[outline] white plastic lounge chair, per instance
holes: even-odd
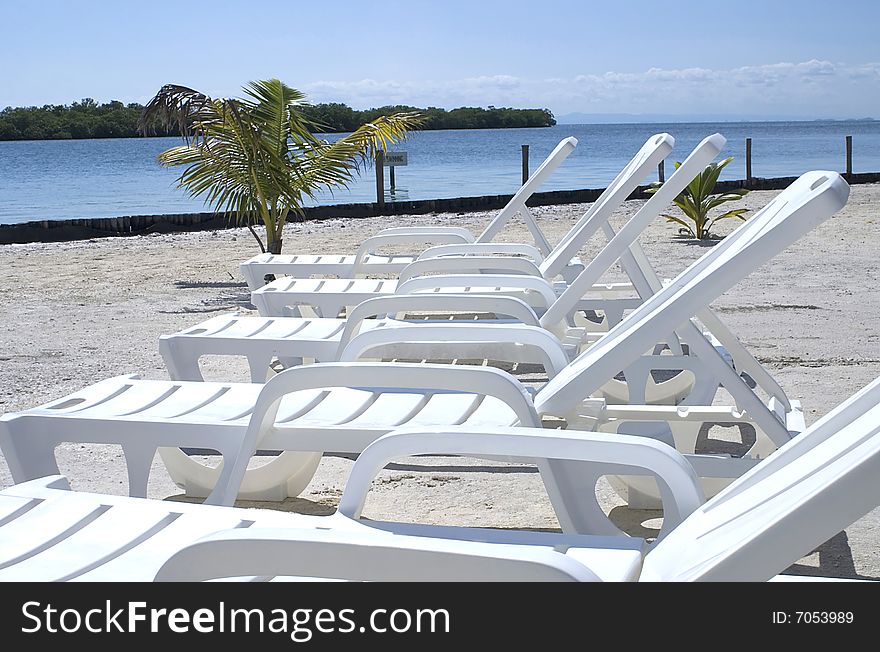
[[[647,473],[660,478],[667,498],[664,534],[704,502],[691,467],[668,446],[644,438],[572,433],[521,429],[469,434],[402,433],[397,441],[382,441],[367,449],[352,469],[339,511],[329,516],[308,516],[269,510],[230,508],[67,491],[66,478],[54,476],[19,484],[0,492],[0,581],[88,580],[149,581],[172,554],[212,532],[228,537],[227,529],[242,528],[264,535],[271,529],[304,539],[302,553],[311,561],[304,575],[328,572],[330,578],[341,572],[346,579],[452,579],[448,575],[417,569],[436,555],[463,567],[452,571],[459,580],[529,579],[529,574],[506,577],[505,564],[494,561],[494,546],[488,546],[474,557],[480,546],[463,556],[458,555],[456,539],[480,538],[516,555],[516,548],[569,543],[599,562],[621,571],[639,566],[646,542],[623,535],[603,514],[601,528],[617,535],[572,536],[538,532],[439,528],[436,541],[406,533],[413,525],[402,525],[399,532],[385,531],[389,524],[372,527],[369,522],[348,515],[351,510],[360,512],[374,475],[393,459],[383,459],[387,452],[420,447],[446,449],[445,442],[470,450],[533,459],[549,449],[560,459]],[[377,574],[375,563],[363,564],[372,557],[383,566],[397,553],[399,562]],[[561,521],[567,521],[565,510],[576,508],[575,501],[560,502]],[[553,486],[552,468],[541,469],[548,486]],[[318,532],[330,530],[329,538],[313,538]],[[181,571],[163,571],[167,580]],[[582,579],[597,579],[596,574],[586,573]],[[323,569],[326,561],[336,570]]]
[[[421,258],[404,268],[397,279],[357,278],[324,279],[283,277],[252,291],[251,300],[262,316],[301,316],[301,306],[309,306],[318,316],[335,317],[348,307],[356,305],[369,298],[396,293],[404,282],[432,273],[509,273],[530,275],[554,284],[559,276],[570,279],[582,270],[582,264],[570,265],[580,249],[612,214],[671,151],[674,140],[668,133],[652,136],[548,255],[537,264],[523,257],[485,255],[485,247],[475,250],[477,255],[439,255]],[[719,134],[703,141],[694,156],[693,161],[706,157],[700,169],[717,155],[725,141]],[[485,292],[498,290],[478,286],[465,291]],[[454,286],[468,279],[452,277],[449,281]],[[557,294],[565,289],[565,281],[558,286]],[[602,291],[603,287],[595,287],[595,291]],[[518,292],[514,287],[508,293]],[[660,203],[658,211],[665,205]]]
[[[204,380],[198,362],[204,355],[242,356],[247,358],[252,382],[265,383],[270,366],[276,356],[287,369],[304,361],[335,362],[355,335],[377,328],[396,328],[405,325],[429,326],[464,323],[492,325],[515,323],[539,328],[540,322],[534,311],[523,300],[503,295],[478,295],[478,294],[403,294],[367,300],[352,310],[348,318],[273,318],[241,315],[236,313],[218,316],[176,333],[159,337],[159,349],[172,380]],[[453,323],[437,313],[491,313],[495,319]],[[432,357],[430,353],[404,355],[402,351],[390,357],[421,358],[427,360],[474,357],[456,354],[450,343],[442,358]],[[574,346],[564,348],[556,336],[545,330],[564,357],[573,358]],[[405,312],[431,311],[430,319],[404,319]],[[466,331],[450,331],[450,342],[467,343]],[[491,360],[517,361],[513,354]]]
[[[397,430],[370,443],[355,463],[335,514],[322,517],[275,511],[199,505],[66,491],[66,479],[53,476],[16,485],[0,492],[0,581],[195,581],[223,578],[245,578],[265,581],[281,577],[387,581],[764,581],[776,578],[798,560],[880,504],[876,478],[880,470],[880,384],[879,378],[704,504],[693,472],[682,457],[665,445],[640,438],[517,428],[498,430]],[[361,520],[361,510],[375,472],[402,456],[422,453],[536,458],[554,508],[562,515],[563,533],[471,528]],[[655,544],[627,536],[565,533],[565,513],[578,504],[560,499],[549,457],[585,467],[590,474],[614,472],[620,464],[659,476],[666,490],[663,531]]]
[[[423,364],[363,363],[328,363],[297,367],[282,372],[263,385],[139,380],[130,376],[108,379],[40,407],[0,416],[0,445],[16,483],[58,472],[52,450],[62,441],[121,444],[128,465],[130,494],[143,496],[152,460],[158,447],[188,447],[217,449],[226,461],[218,473],[194,463],[206,476],[205,487],[213,487],[208,502],[231,503],[237,495],[247,496],[246,470],[250,458],[258,449],[310,452],[284,460],[282,495],[297,495],[310,479],[323,451],[359,453],[373,439],[403,424],[419,427],[457,425],[470,427],[541,426],[540,414],[566,419],[569,428],[650,434],[655,423],[671,422],[670,440],[691,461],[710,495],[791,438],[803,416],[786,410],[786,400],[771,393],[766,405],[689,319],[741,278],[844,206],[850,189],[838,173],[818,171],[804,174],[739,228],[645,302],[532,395],[512,377],[496,369]],[[677,330],[691,335],[691,367],[698,375],[704,368],[730,392],[737,407],[617,406],[587,398],[623,368],[628,374],[647,358],[658,367],[658,356],[642,356],[655,345],[657,334]],[[756,439],[740,457],[694,453],[700,427],[707,422],[750,423],[756,430]]]
[[[479,236],[475,236],[465,228],[440,226],[420,227],[396,227],[385,229],[363,242],[354,255],[260,254],[240,264],[239,269],[252,291],[264,285],[266,275],[289,275],[304,278],[315,275],[331,275],[343,278],[353,278],[358,275],[385,274],[397,274],[416,259],[417,255],[382,255],[378,253],[383,247],[406,244],[419,245],[450,243],[490,242],[515,215],[521,214],[535,241],[536,251],[549,253],[551,248],[528,207],[526,202],[573,151],[577,144],[577,138],[569,137],[562,140],[494,218]]]
[[[687,515],[688,507],[699,493],[690,488],[677,495],[675,487],[685,487],[685,475],[672,454],[661,463],[645,464],[646,456],[615,450],[622,456],[613,461],[610,446],[604,453],[576,456],[564,445],[544,440],[559,434],[515,429],[502,433],[480,432],[396,432],[377,441],[358,462],[358,476],[353,472],[339,505],[339,514],[358,520],[363,506],[363,490],[376,470],[401,455],[438,452],[482,456],[489,450],[494,454],[528,455],[528,451],[540,451],[539,463],[558,451],[566,464],[583,465],[592,473],[614,472],[615,462],[638,463],[643,468],[666,468],[665,480],[675,477],[681,484],[667,485],[668,497],[663,505],[674,505],[677,511],[663,513],[674,518],[673,524],[666,523],[657,542],[647,547],[641,564],[631,556],[627,564],[626,546],[634,542],[608,535],[604,559],[597,555],[597,540],[582,539],[582,546],[559,535],[556,561],[541,579],[550,579],[554,570],[567,579],[581,579],[582,569],[566,571],[572,556],[586,566],[597,579],[628,581],[765,581],[779,578],[787,568],[880,504],[880,490],[875,479],[880,471],[880,383],[878,378],[714,497]],[[302,557],[284,569],[284,561],[293,559],[298,548],[297,533],[232,530],[212,536],[176,554],[159,573],[159,579],[205,579],[228,576],[233,569],[226,563],[234,557],[235,574],[270,576],[280,567],[290,575],[301,575],[308,562]],[[397,536],[415,536],[459,542],[492,541],[491,531],[375,522],[370,525]],[[553,470],[542,465],[541,472],[552,500],[556,490]],[[553,544],[549,537],[533,544],[548,547],[538,553],[543,555]],[[562,500],[553,503],[557,513],[567,513]],[[324,562],[319,573],[327,573],[329,564]],[[262,548],[247,548],[258,540]]]

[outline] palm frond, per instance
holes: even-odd
[[[664,217],[667,221],[680,224],[682,226],[687,229],[688,233],[693,237],[695,237],[694,231],[691,225],[679,218],[666,214],[662,214],[661,217]]]
[[[713,224],[721,220],[733,218],[738,218],[744,222],[747,218],[743,216],[747,212],[747,209],[735,209],[713,218],[711,223]]]
[[[717,222],[725,219],[736,218],[740,219],[742,221],[746,221],[747,218],[742,215],[748,211],[745,209],[735,209],[713,218],[706,226],[706,232],[708,233]]]
[[[362,126],[351,134],[333,143],[322,143],[315,147],[304,151],[302,160],[303,182],[303,192],[313,197],[317,192],[337,186],[346,187],[358,172],[374,159],[379,149],[387,149],[389,145],[405,140],[409,131],[422,125],[424,118],[416,112],[410,112],[378,117],[373,121]]]
[[[217,212],[234,213],[259,211],[266,199],[278,195],[276,185],[287,177],[284,161],[273,150],[264,148],[259,133],[246,113],[240,110],[233,102],[215,101],[216,114],[210,124],[205,124],[202,138],[185,146],[172,148],[159,155],[160,163],[167,166],[184,165],[188,166],[178,179],[178,185],[186,189],[195,197],[200,197]]]
[[[145,135],[155,133],[156,126],[169,127],[177,127],[181,135],[188,139],[194,136],[193,127],[204,115],[206,108],[210,113],[211,98],[204,94],[184,86],[173,84],[168,84],[163,86],[151,100],[145,106],[139,117],[137,127],[140,132]]]
[[[739,194],[741,193],[732,192],[714,196],[707,198],[706,205],[707,211],[728,202],[740,200],[748,191],[746,189],[745,193]]]
[[[711,194],[716,184],[722,169],[728,161],[723,161],[721,164],[711,163],[707,165],[703,172],[695,178],[699,181],[698,189],[699,197],[703,198]]]
[[[268,146],[275,148],[278,154],[282,155],[287,151],[290,141],[297,143],[307,142],[312,143],[317,142],[304,118],[298,109],[305,103],[305,94],[288,86],[276,78],[264,81],[249,82],[245,87],[246,103],[255,123],[262,125],[264,129],[263,136],[266,140]]]

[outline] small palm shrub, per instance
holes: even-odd
[[[745,222],[747,209],[734,209],[713,217],[709,215],[710,211],[725,203],[738,200],[748,193],[747,189],[736,189],[720,194],[712,194],[722,169],[733,160],[732,156],[718,163],[711,163],[697,176],[689,184],[674,200],[674,204],[682,211],[683,217],[666,214],[660,215],[668,221],[681,225],[679,232],[696,239],[712,238],[711,230],[713,226],[723,219],[737,218]],[[657,192],[662,184],[654,182],[646,192],[650,194]],[[681,162],[675,162],[675,169],[680,168]]]

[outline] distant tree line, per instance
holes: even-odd
[[[350,132],[362,125],[382,115],[388,115],[399,112],[417,111],[426,117],[422,129],[432,130],[445,129],[463,129],[533,127],[547,127],[555,125],[556,121],[549,109],[529,109],[497,108],[491,105],[487,108],[473,107],[462,107],[450,110],[435,107],[421,108],[405,105],[387,106],[359,111],[353,109],[342,103],[325,103],[303,107],[303,113],[316,123],[323,126],[327,132]]]
[[[90,97],[68,105],[45,105],[41,107],[8,107],[0,111],[0,140],[27,140],[141,137],[136,125],[144,105],[116,101],[100,104]],[[530,127],[546,127],[555,125],[556,121],[549,109],[531,109],[463,107],[449,110],[433,107],[425,109],[400,105],[361,110],[355,110],[342,103],[326,103],[303,106],[303,113],[319,127],[317,131],[327,133],[350,132],[379,116],[404,111],[418,111],[426,117],[423,130]],[[174,128],[158,128],[150,135],[161,136],[178,135]]]
[[[138,118],[143,108],[141,104],[131,103],[126,105],[118,101],[100,104],[89,97],[69,105],[50,105],[15,108],[8,107],[0,111],[0,140],[29,140],[134,137],[139,136],[136,127]],[[156,135],[176,135],[161,129]]]

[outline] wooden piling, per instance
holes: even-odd
[[[379,149],[376,154],[375,167],[376,165],[376,184],[377,204],[380,209],[384,208],[384,150]]]
[[[750,182],[752,178],[751,152],[752,150],[752,138],[746,138],[746,152],[745,156],[746,176],[746,181]]]
[[[847,177],[851,176],[853,172],[852,159],[852,136],[848,134],[845,138],[846,146],[846,173]]]

